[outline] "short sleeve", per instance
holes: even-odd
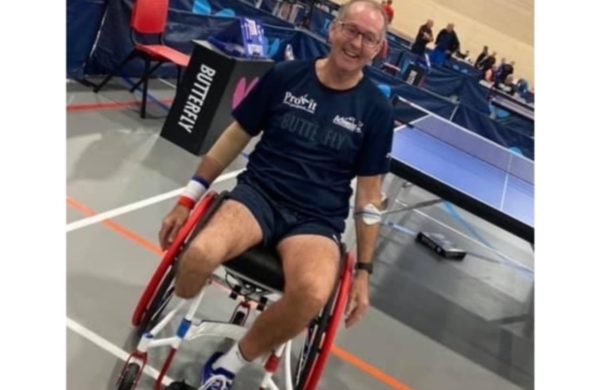
[[[365,136],[359,156],[358,160],[357,173],[358,176],[369,176],[387,173],[390,167],[390,154],[392,145],[393,133],[393,112],[391,107],[383,112],[379,111],[372,122],[369,127],[365,129]]]
[[[269,109],[271,104],[273,93],[278,83],[277,71],[278,67],[274,66],[262,76],[258,82],[248,93],[238,106],[233,110],[232,115],[245,131],[252,136],[258,135],[265,127],[268,116]]]

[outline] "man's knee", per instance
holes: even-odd
[[[217,267],[224,261],[222,251],[215,246],[206,244],[199,237],[188,246],[183,254],[178,268],[175,285],[175,292],[179,297],[187,299],[194,297],[200,290]]]
[[[328,283],[312,280],[306,280],[292,284],[290,288],[285,292],[296,307],[306,313],[307,316],[311,317],[317,314],[326,304],[331,294],[332,286]]]
[[[225,251],[213,240],[208,239],[203,236],[198,236],[188,247],[185,251],[182,256],[180,267],[182,270],[187,269],[202,273],[211,274],[224,260]]]

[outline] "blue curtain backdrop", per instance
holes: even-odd
[[[401,80],[401,75],[392,76],[375,66],[367,68],[366,74],[391,95],[398,94],[495,142],[507,147],[519,147],[525,156],[533,158],[534,123],[506,112],[495,119],[490,118],[489,92],[487,88],[479,84],[479,73],[466,64],[450,60],[442,67],[430,68],[421,87],[412,86]],[[305,59],[323,56],[328,53],[327,34],[333,15],[315,8],[309,22],[310,31],[299,28],[271,14],[276,0],[263,0],[259,10],[252,2],[235,0],[171,0],[165,37],[166,44],[189,54],[193,47],[192,40],[205,39],[235,23],[237,16],[246,16],[260,20],[264,28],[268,43],[268,55],[276,61],[283,60],[286,46],[290,44],[297,59]],[[92,75],[102,75],[113,71],[132,49],[129,25],[133,0],[67,0],[67,76],[76,79]],[[388,33],[387,37],[390,47],[387,61],[405,69],[418,58],[409,51],[410,43],[394,34]],[[133,61],[122,70],[122,76],[133,77],[140,76],[144,64],[140,61]],[[161,77],[175,77],[175,67],[163,66],[155,75]]]

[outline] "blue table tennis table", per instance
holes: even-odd
[[[391,156],[391,171],[398,176],[532,243],[534,242],[534,162],[508,149],[421,108],[397,96],[405,104],[409,104],[422,111],[423,115],[396,128],[394,135]]]

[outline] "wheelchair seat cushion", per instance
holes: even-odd
[[[261,285],[277,291],[283,291],[284,285],[284,278],[281,260],[274,248],[268,248],[261,245],[253,248],[247,251],[238,257],[227,262],[224,265],[227,269],[240,276],[251,281],[257,282]]]

